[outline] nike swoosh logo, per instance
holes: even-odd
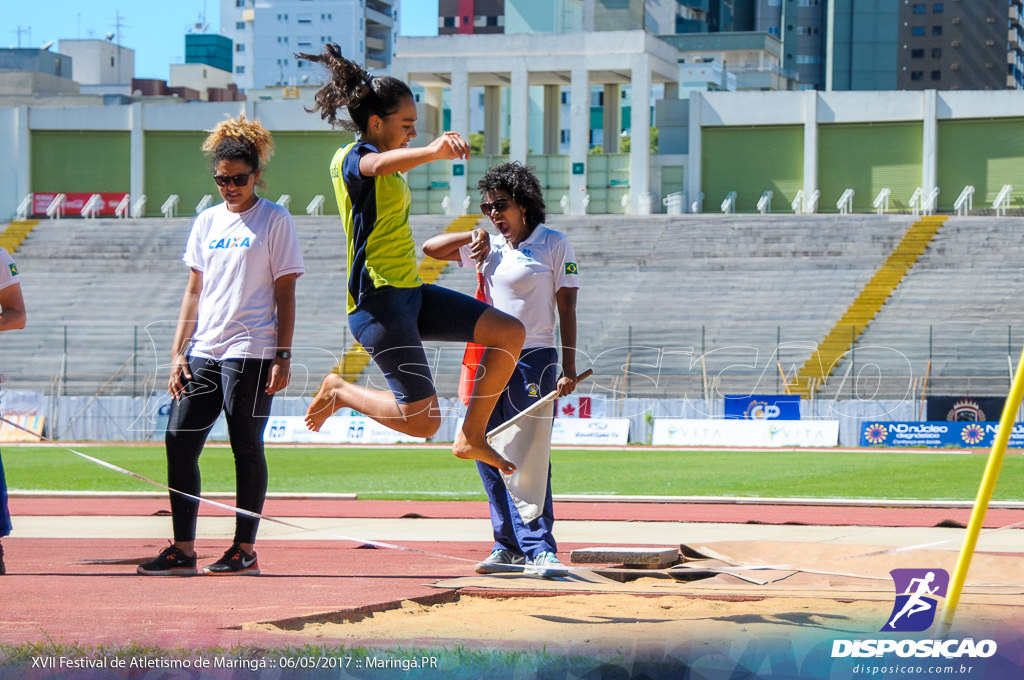
[[[241,559],[241,563],[244,568],[248,568],[252,566],[256,563],[257,559],[255,555],[250,558],[246,558],[243,553]]]

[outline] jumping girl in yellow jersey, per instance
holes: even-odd
[[[352,408],[391,428],[413,436],[428,437],[440,427],[438,401],[421,340],[470,341],[487,346],[461,431],[457,435],[452,449],[457,457],[477,460],[509,473],[515,467],[486,443],[486,424],[495,404],[511,374],[525,338],[524,326],[516,319],[466,295],[422,282],[417,271],[416,252],[409,220],[411,196],[403,173],[432,160],[468,158],[469,146],[458,133],[448,131],[423,148],[407,146],[415,136],[416,108],[412,92],[404,82],[392,77],[374,77],[352,61],[343,58],[337,45],[328,44],[320,55],[299,54],[295,57],[324,64],[331,79],[316,94],[314,110],[330,123],[358,132],[359,140],[338,150],[329,166],[347,239],[348,286],[346,306],[350,330],[383,372],[391,391],[377,390],[352,384],[333,373],[326,377],[306,414],[306,426],[316,432],[330,415],[343,407]],[[345,107],[351,120],[338,120],[337,113]]]

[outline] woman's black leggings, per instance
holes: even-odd
[[[236,507],[260,514],[266,495],[268,475],[263,442],[263,433],[270,413],[272,398],[264,389],[271,362],[253,359],[212,360],[190,357],[189,361],[192,377],[182,398],[172,401],[165,441],[168,467],[168,484],[171,488],[198,496],[201,490],[199,458],[207,438],[221,411],[225,413],[236,473]],[[195,539],[198,502],[172,492],[170,496],[175,541],[191,541]],[[258,520],[236,512],[235,542],[254,543],[258,528]]]

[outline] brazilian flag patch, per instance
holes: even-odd
[[[18,275],[18,271],[15,262],[14,264],[13,262],[9,264],[9,268],[12,276],[16,276]]]
[[[578,267],[576,263],[572,262],[565,263],[565,273],[568,275],[578,275]]]

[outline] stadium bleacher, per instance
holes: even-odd
[[[784,391],[779,365],[790,378],[853,300],[913,222],[910,215],[701,215],[631,215],[551,216],[548,225],[568,234],[577,252],[582,282],[578,305],[580,369],[593,365],[600,389],[642,397],[700,397],[711,394]],[[192,218],[42,221],[16,252],[30,317],[27,329],[4,336],[4,371],[8,388],[44,390],[49,394],[137,394],[151,386],[164,387],[171,337],[186,278],[181,256]],[[857,343],[858,351],[842,363],[819,395],[847,397],[903,397],[911,380],[923,378],[931,356],[930,384],[977,395],[1006,393],[1008,349],[1015,363],[1024,337],[1024,313],[1019,304],[1021,284],[1014,237],[1024,225],[1021,217],[952,217]],[[338,217],[295,217],[308,272],[299,282],[293,382],[313,388],[352,342],[345,320],[345,248]],[[454,394],[462,347],[428,343],[440,394]],[[476,279],[472,270],[449,266],[438,283],[472,294]],[[447,226],[447,217],[413,215],[412,222],[417,245]],[[380,381],[372,365],[361,380]]]

